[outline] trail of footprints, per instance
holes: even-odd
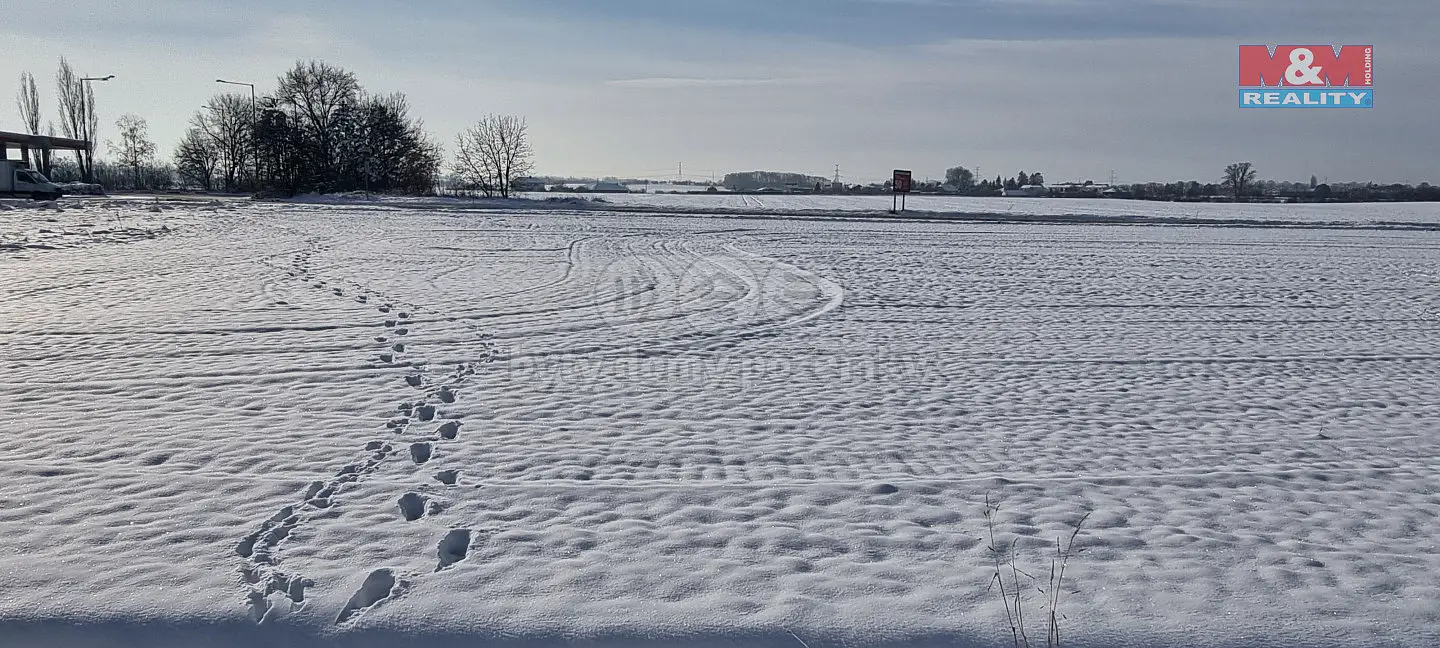
[[[305,591],[315,586],[314,580],[283,570],[278,552],[280,545],[299,526],[334,506],[337,494],[378,470],[386,460],[408,453],[409,460],[419,467],[434,459],[438,444],[458,438],[463,422],[457,419],[444,420],[441,406],[457,403],[458,389],[476,373],[476,364],[460,365],[439,380],[430,380],[430,368],[422,363],[403,378],[408,386],[422,392],[421,399],[399,403],[396,416],[386,423],[389,433],[402,441],[377,440],[366,443],[361,459],[345,466],[329,480],[312,482],[306,489],[300,503],[284,507],[238,541],[234,552],[243,560],[238,573],[248,589],[246,599],[251,619],[261,625],[283,614],[305,608]],[[337,625],[349,624],[370,609],[403,595],[412,585],[390,568],[373,570],[334,620]],[[376,308],[384,316],[385,334],[374,338],[386,347],[376,357],[385,365],[400,365],[407,353],[407,344],[395,340],[407,336],[413,323],[411,314],[385,301]],[[437,542],[437,573],[466,559],[474,533],[468,529],[451,529]],[[310,258],[328,248],[311,239],[309,249],[295,254],[289,275],[319,290],[328,290],[342,297],[346,291],[317,278]],[[407,523],[442,512],[441,502],[413,490],[398,497],[399,517]],[[449,469],[436,472],[432,477],[445,487],[459,485],[461,470]],[[383,295],[361,288],[354,299],[360,303],[386,299]],[[434,429],[418,439],[408,434],[418,423]]]

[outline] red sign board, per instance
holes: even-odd
[[[912,189],[912,172],[908,170],[895,170],[892,182],[892,193],[910,193]]]
[[[1339,87],[1373,87],[1373,47],[1366,45],[1345,45],[1337,50],[1330,45],[1308,46],[1279,45],[1272,55],[1265,45],[1241,45],[1240,50],[1240,87],[1300,86]]]

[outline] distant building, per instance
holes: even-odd
[[[1050,185],[1048,194],[1052,197],[1073,198],[1093,198],[1100,197],[1105,190],[1110,189],[1109,185],[1095,183],[1090,180],[1083,183],[1062,183]]]
[[[1025,185],[1015,189],[1003,188],[1002,195],[1008,197],[1044,197],[1050,194],[1046,186],[1042,185]]]
[[[630,189],[626,186],[617,182],[609,181],[601,181],[593,184],[588,187],[588,191],[596,193],[629,193]]]
[[[547,191],[547,185],[544,180],[536,178],[525,177],[514,180],[511,187],[516,191],[523,192],[542,192]]]

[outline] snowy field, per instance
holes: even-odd
[[[1021,219],[1068,218],[1074,220],[1111,220],[1229,222],[1235,224],[1259,223],[1332,224],[1419,224],[1440,225],[1440,203],[1297,204],[1246,204],[1176,203],[1104,199],[982,198],[955,196],[911,195],[906,200],[907,209],[913,216],[950,217],[972,215]],[[536,198],[560,196],[588,198],[597,197],[615,207],[683,213],[728,212],[787,215],[840,214],[889,211],[894,203],[891,196],[696,194],[557,194],[530,194]]]
[[[1002,503],[994,531],[1043,586],[1055,541],[1088,513],[1066,576],[1061,625],[1066,645],[1098,647],[1437,646],[1440,632],[1440,212],[1428,205],[1231,206],[1106,203],[1149,224],[969,222],[813,215],[856,210],[815,198],[710,211],[651,194],[622,204],[386,200],[338,205],[66,198],[57,209],[0,208],[0,576],[0,646],[385,646],[792,647],[1010,646],[984,520],[986,495]],[[1013,201],[1034,216],[1066,216],[1086,201]],[[1041,594],[1028,587],[1024,603],[1031,640],[1043,642]],[[1165,217],[1214,219],[1213,226],[1164,226]],[[1004,213],[948,203],[935,212]]]

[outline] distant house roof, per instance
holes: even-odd
[[[1044,196],[1048,190],[1044,185],[1025,185],[1015,189],[1002,189],[1002,195],[1007,196],[1036,197]]]

